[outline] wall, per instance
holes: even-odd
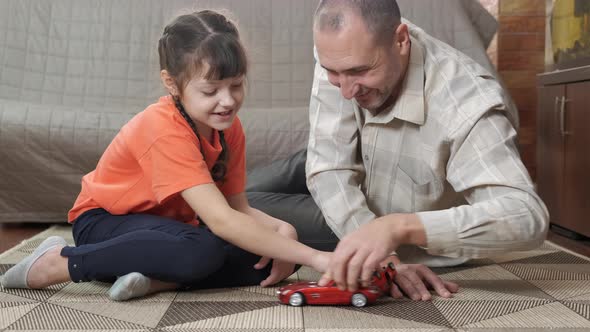
[[[498,0],[479,0],[482,5],[498,20]],[[488,55],[492,63],[497,67],[497,33],[496,35],[490,44],[487,50]]]
[[[536,127],[537,103],[536,74],[544,71],[545,8],[545,0],[498,0],[498,15],[499,21],[497,55],[497,67],[500,75],[506,84],[518,107],[520,116],[520,123],[519,134],[522,159],[534,180],[536,176],[535,158],[536,154]]]

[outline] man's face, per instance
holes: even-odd
[[[380,111],[393,103],[392,96],[396,87],[400,83],[405,70],[399,44],[395,36],[391,36],[391,42],[385,43],[379,43],[367,29],[361,18],[352,13],[348,13],[343,27],[337,31],[329,30],[321,31],[316,27],[314,31],[314,39],[321,66],[327,70],[329,82],[339,88],[344,98],[349,99],[354,98],[360,107],[373,111]]]

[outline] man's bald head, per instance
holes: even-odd
[[[389,40],[401,22],[401,14],[396,0],[321,0],[316,10],[314,17],[314,28],[321,32],[328,31],[337,32],[343,29],[348,22],[349,18],[347,14],[352,13],[359,16],[365,24],[368,31],[374,35],[378,41],[382,41]]]

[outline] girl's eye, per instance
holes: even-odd
[[[242,87],[243,83],[244,82],[239,82],[241,83],[237,83],[230,85],[234,88],[238,88]]]
[[[214,94],[218,91],[216,89],[214,90],[202,91],[203,94],[207,96],[211,96],[216,95]]]

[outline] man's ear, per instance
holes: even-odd
[[[411,47],[411,42],[409,34],[408,26],[402,22],[396,29],[395,33],[395,37],[394,48],[396,48],[401,55],[409,55]]]
[[[170,95],[175,96],[179,96],[179,91],[175,81],[172,77],[167,70],[161,70],[160,75],[160,76],[162,83],[167,91],[168,91]]]

